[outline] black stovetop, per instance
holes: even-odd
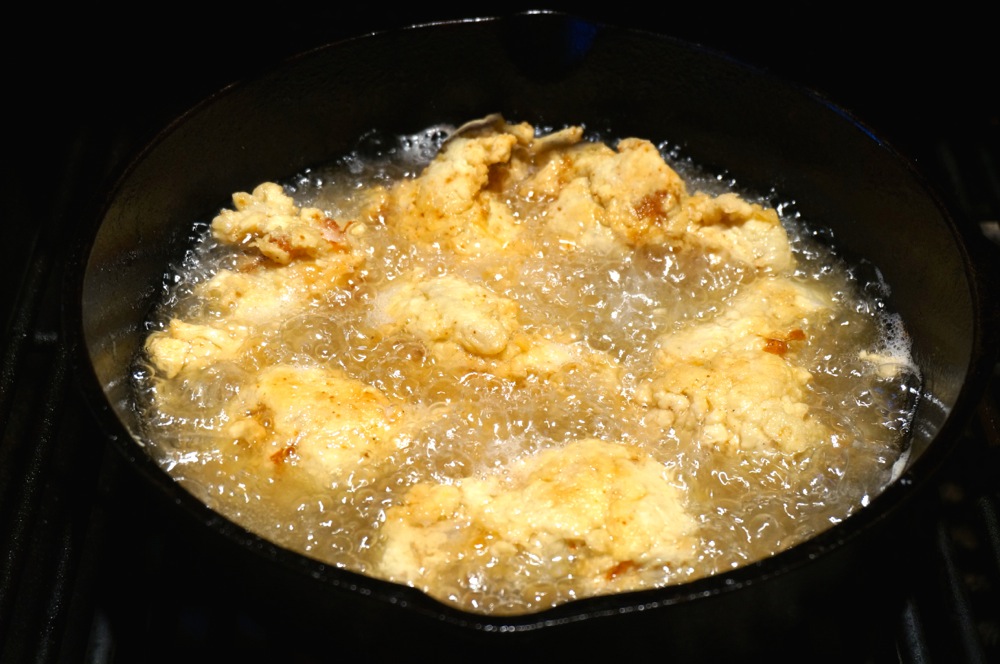
[[[172,118],[214,90],[302,49],[377,29],[459,16],[447,11],[356,9],[349,13],[300,6],[285,16],[263,16],[239,7],[223,21],[162,7],[154,20],[92,14],[78,18],[101,28],[80,29],[65,15],[57,28],[40,15],[34,24],[48,27],[8,54],[8,120],[2,196],[5,257],[0,266],[4,287],[0,310],[5,325],[0,372],[0,662],[127,662],[199,660],[213,654],[229,660],[322,661],[326,651],[316,644],[296,650],[284,638],[288,623],[265,611],[249,610],[240,580],[206,564],[185,526],[158,517],[162,509],[109,446],[75,389],[72,363],[59,322],[63,270],[79,229],[99,205],[98,193],[143,143]],[[641,14],[607,10],[587,15],[614,23],[661,31],[723,51],[815,89],[857,115],[919,166],[975,237],[1000,223],[1000,110],[986,84],[997,64],[984,19],[923,18],[904,33],[893,23],[879,24],[860,14],[796,18],[795,29],[759,12],[733,17],[723,26],[711,11],[664,16],[651,9]],[[894,632],[871,652],[870,662],[983,662],[1000,660],[1000,402],[995,381],[942,480],[934,514],[936,541],[926,550],[913,552],[922,566]],[[376,628],[358,638],[382,639]]]

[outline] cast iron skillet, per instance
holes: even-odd
[[[166,128],[136,159],[108,193],[102,211],[84,237],[67,293],[66,319],[69,333],[79,344],[81,385],[111,440],[145,481],[201,534],[203,546],[219,548],[219,563],[241,571],[259,595],[294,608],[300,621],[326,625],[341,652],[375,624],[386,629],[385,642],[360,644],[377,652],[393,643],[446,643],[510,653],[551,646],[563,655],[583,654],[613,638],[619,654],[703,658],[759,651],[778,657],[796,653],[815,658],[863,643],[881,630],[900,605],[923,495],[951,450],[996,358],[991,341],[994,314],[984,279],[957,224],[912,166],[851,116],[816,96],[714,52],[663,36],[590,23],[570,16],[543,13],[427,25],[348,40],[297,56],[261,76],[221,91]],[[493,112],[539,125],[583,124],[612,136],[636,136],[679,144],[696,163],[732,175],[744,188],[782,191],[812,223],[832,229],[834,241],[848,259],[877,266],[892,289],[886,302],[906,319],[925,384],[912,429],[911,457],[903,476],[857,515],[783,554],[725,574],[669,588],[581,600],[533,615],[494,618],[461,612],[403,587],[332,568],[277,547],[215,514],[172,481],[145,453],[129,387],[130,368],[145,335],[143,321],[159,297],[164,274],[187,247],[193,219],[208,219],[232,194],[266,180],[280,180],[351,149],[357,138],[373,128],[407,134],[441,122],[457,123]]]

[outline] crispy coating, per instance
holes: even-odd
[[[766,277],[755,280],[744,286],[720,312],[706,323],[695,323],[663,336],[658,340],[655,361],[660,367],[679,362],[695,363],[707,360],[726,350],[764,350],[768,339],[780,340],[800,335],[795,330],[804,334],[825,319],[824,315],[833,309],[832,295],[821,289],[780,277]]]
[[[541,152],[538,169],[518,186],[521,191],[551,199],[544,212],[548,227],[566,242],[587,249],[607,253],[650,244],[666,244],[678,250],[719,252],[729,258],[761,270],[784,271],[795,266],[787,236],[774,210],[747,202],[730,192],[715,197],[700,192],[689,196],[684,181],[666,163],[655,146],[649,141],[630,138],[619,141],[615,150],[601,143],[580,142],[555,154]],[[562,135],[559,145],[564,145],[568,139]]]
[[[415,274],[395,285],[387,293],[384,314],[395,324],[437,349],[438,355],[461,351],[482,356],[496,356],[506,349],[515,331],[519,329],[517,317],[518,307],[514,301],[494,294],[484,287],[453,275],[428,278]]]
[[[775,210],[751,203],[730,192],[715,197],[701,193],[686,198],[678,211],[671,219],[669,225],[668,240],[673,246],[685,249],[717,253],[762,271],[778,273],[793,269],[795,264],[787,234],[779,219]]]
[[[242,260],[240,269],[220,269],[211,279],[197,285],[195,292],[209,305],[217,317],[229,323],[264,325],[287,316],[290,311],[301,310],[324,298],[331,292],[349,285],[351,278],[364,263],[364,251],[357,239],[365,234],[363,225],[354,225],[350,233],[346,232],[349,223],[337,222],[316,208],[300,208],[276,183],[266,182],[256,187],[252,193],[240,192],[233,195],[234,208],[221,211],[211,223],[212,236],[223,243],[242,247],[247,253],[248,260]]]
[[[223,320],[249,325],[263,325],[282,320],[294,311],[302,311],[315,304],[321,303],[339,288],[345,287],[363,259],[352,253],[344,253],[333,259],[307,260],[296,261],[286,266],[255,265],[247,271],[221,269],[210,279],[196,286],[196,292]]]
[[[553,199],[546,209],[547,223],[559,236],[584,248],[607,252],[617,246],[635,246],[662,241],[664,220],[671,214],[685,194],[685,186],[679,175],[668,166],[652,142],[640,139],[623,139],[614,150],[602,143],[580,143],[550,158],[528,185]]]
[[[380,462],[395,449],[394,427],[404,415],[404,408],[373,387],[335,370],[316,367],[277,365],[261,370],[230,407],[231,419],[227,432],[230,437],[256,450],[258,457],[268,459],[276,465],[294,465],[327,481],[341,477],[359,465]]]
[[[400,181],[378,200],[381,208],[376,214],[391,221],[393,228],[410,242],[438,246],[461,255],[479,255],[503,250],[513,242],[519,233],[517,222],[503,198],[488,188],[492,167],[508,162],[519,136],[514,133],[503,132],[471,137],[457,137],[449,142],[418,178]]]
[[[221,242],[243,246],[256,251],[280,265],[286,265],[296,258],[317,258],[350,250],[344,231],[345,224],[339,223],[316,208],[299,208],[277,183],[266,182],[257,186],[252,193],[240,192],[233,195],[234,209],[223,210],[213,221],[211,227],[213,236]]]
[[[651,407],[661,423],[675,428],[683,438],[701,445],[730,451],[749,450],[797,452],[819,443],[829,434],[809,413],[806,388],[812,377],[808,370],[795,364],[789,349],[804,342],[814,328],[821,328],[824,315],[832,306],[828,294],[785,279],[763,278],[748,284],[719,315],[707,322],[700,322],[660,338],[655,359],[654,377],[641,384],[637,398]]]
[[[551,381],[557,380],[574,372],[585,374],[593,382],[601,385],[610,393],[616,393],[620,388],[621,366],[606,353],[593,349],[575,332],[558,329],[547,329],[528,335],[520,335],[514,339],[517,352],[511,353],[508,362],[494,370],[497,375],[518,380],[533,377]]]
[[[171,379],[186,371],[203,367],[213,363],[235,359],[255,326],[267,325],[324,298],[333,289],[344,286],[364,260],[362,251],[350,244],[340,226],[316,208],[298,208],[276,183],[262,183],[251,194],[240,192],[233,195],[234,209],[222,211],[212,222],[213,237],[222,242],[241,246],[258,259],[244,261],[242,270],[221,269],[208,280],[197,285],[194,291],[216,315],[203,322],[193,323],[173,318],[164,329],[152,332],[145,342],[145,354],[162,378]]]
[[[441,575],[461,574],[476,547],[503,573],[506,560],[516,556],[535,561],[565,561],[564,566],[591,593],[629,589],[643,568],[678,566],[694,558],[697,541],[697,521],[685,511],[683,491],[670,471],[632,447],[590,438],[550,449],[512,464],[508,471],[481,478],[468,478],[452,484],[419,484],[409,489],[401,505],[388,509],[382,533],[384,545],[379,570],[392,579],[432,590]],[[488,570],[480,583],[494,583]]]
[[[247,326],[235,324],[220,324],[216,326],[188,323],[176,318],[171,320],[166,329],[150,334],[145,343],[145,350],[152,365],[167,379],[173,378],[185,371],[199,368],[216,362],[232,360],[237,357],[248,334]]]
[[[592,349],[576,334],[556,328],[526,331],[519,323],[517,302],[498,295],[482,286],[453,275],[428,278],[418,274],[411,274],[393,285],[385,292],[375,317],[388,319],[381,329],[384,335],[400,330],[422,341],[436,361],[454,370],[487,372],[502,378],[521,379],[534,376],[546,379],[570,371],[586,371],[616,390],[619,368],[609,357]]]

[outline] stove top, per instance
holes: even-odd
[[[60,328],[59,301],[63,270],[77,230],[101,203],[97,194],[158,129],[212,91],[303,49],[377,29],[457,17],[445,12],[376,10],[312,14],[304,6],[299,14],[264,18],[236,12],[225,21],[188,17],[166,7],[156,25],[89,15],[90,24],[108,18],[107,27],[91,31],[54,27],[41,44],[6,56],[18,68],[11,80],[15,120],[8,126],[2,201],[7,255],[0,268],[6,287],[0,309],[5,324],[0,365],[0,660],[7,662],[144,662],[224,656],[229,659],[320,662],[336,650],[337,630],[300,641],[301,651],[290,646],[299,623],[254,601],[237,574],[207,563],[196,542],[199,535],[171,519],[110,446],[74,388],[74,365]],[[735,16],[732,28],[721,28],[709,13],[672,25],[651,10],[649,15],[604,12],[591,18],[645,29],[662,25],[664,32],[720,50],[815,89],[859,117],[917,164],[961,219],[985,243],[1000,223],[1000,110],[985,87],[967,86],[957,73],[996,63],[980,21],[954,27],[924,19],[908,34],[855,17],[826,17],[831,36],[776,31],[773,16]],[[946,470],[935,498],[933,541],[917,555],[920,569],[893,632],[873,648],[867,662],[1000,662],[1000,392],[996,380],[964,434],[968,438]],[[376,652],[388,644],[376,626],[352,625],[350,637]]]

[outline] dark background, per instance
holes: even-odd
[[[290,2],[276,6],[167,4],[151,2],[122,10],[103,6],[57,11],[45,2],[22,10],[29,18],[5,21],[6,118],[4,166],[11,178],[40,176],[80,126],[132,125],[148,134],[216,89],[265,68],[298,51],[367,32],[423,22],[492,15],[538,8],[561,9],[566,3],[509,3],[451,8],[409,3],[400,9],[378,1],[355,5]],[[819,92],[858,116],[903,152],[919,159],[943,133],[1000,130],[1000,105],[996,102],[999,59],[995,23],[985,9],[969,10],[960,5],[939,3],[904,13],[876,12],[873,6],[808,3],[784,12],[752,2],[737,10],[720,3],[684,4],[654,2],[640,9],[615,1],[598,8],[570,11],[586,18],[668,34],[722,51]]]

